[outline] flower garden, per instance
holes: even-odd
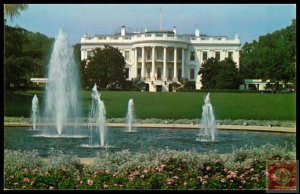
[[[268,144],[261,147],[254,147],[248,146],[238,149],[234,149],[232,153],[228,154],[218,154],[213,152],[207,153],[198,153],[194,151],[179,151],[167,149],[153,149],[149,151],[133,153],[128,150],[124,150],[120,152],[108,152],[104,150],[98,152],[93,162],[89,165],[82,164],[77,156],[71,155],[65,155],[58,151],[53,151],[48,158],[43,158],[38,155],[37,151],[21,151],[5,150],[4,167],[4,189],[37,190],[72,190],[76,189],[99,190],[105,189],[110,190],[145,190],[150,189],[175,190],[184,190],[188,189],[197,190],[266,190],[267,178],[272,178],[274,175],[268,173],[267,168],[267,162],[275,160],[279,161],[296,160],[296,148],[295,144],[282,146]]]

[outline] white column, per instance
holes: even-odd
[[[177,49],[178,48],[174,47],[174,74],[173,77],[175,81],[177,78]]]
[[[133,67],[131,67],[135,69],[133,71],[134,73],[132,75],[133,78],[136,78],[137,76],[137,48],[134,48],[133,53],[133,61],[132,59],[133,63]]]
[[[142,47],[142,62],[141,73],[141,77],[143,81],[145,77],[145,47]]]
[[[225,60],[226,56],[225,53],[225,49],[223,49],[221,53],[222,53],[221,56],[221,60]]]
[[[200,68],[203,62],[203,52],[200,48],[198,51],[199,51],[199,66]]]
[[[164,47],[164,51],[163,66],[163,79],[166,80],[167,78],[166,73],[167,69],[166,60],[166,56],[167,50],[166,52],[167,47]]]
[[[86,60],[88,57],[87,53],[87,49],[84,49],[84,54]]]
[[[184,48],[182,48],[182,52],[181,65],[181,75],[182,79],[184,79],[185,73],[184,68],[184,64],[185,58],[184,57],[185,53],[184,52]]]
[[[85,58],[85,49],[81,49],[81,60],[84,60]]]
[[[151,79],[155,79],[155,48],[156,47],[152,46],[152,64],[151,69],[152,67],[151,75]]]
[[[240,64],[239,63],[239,52],[238,48],[235,52],[235,60],[237,68],[239,69]]]

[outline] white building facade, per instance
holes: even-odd
[[[240,39],[238,35],[233,38],[228,38],[224,36],[209,36],[200,34],[199,28],[195,29],[195,34],[191,35],[177,35],[175,26],[172,31],[149,31],[141,32],[127,33],[125,26],[121,26],[121,34],[111,35],[99,35],[91,37],[85,35],[80,39],[81,49],[81,60],[87,59],[93,49],[97,47],[103,48],[106,44],[118,48],[125,58],[127,71],[129,81],[134,79],[144,81],[149,87],[149,92],[164,91],[171,91],[170,84],[175,83],[182,85],[184,80],[191,81],[195,81],[196,89],[200,90],[202,86],[198,72],[205,60],[212,57],[222,60],[226,58],[231,57],[239,69],[239,61]]]

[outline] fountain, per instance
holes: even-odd
[[[35,94],[32,100],[32,112],[31,116],[33,128],[34,132],[36,129],[36,121],[38,117],[38,99],[36,95]]]
[[[78,83],[79,83],[77,66],[74,59],[72,46],[69,46],[68,41],[68,35],[60,28],[54,43],[53,50],[48,67],[48,81],[46,86],[45,101],[45,113],[46,122],[54,122],[56,126],[56,136],[62,136],[63,132],[65,136],[74,136],[78,135],[78,130],[73,128],[64,131],[64,126],[68,120],[69,121],[77,123],[77,118],[80,118],[80,112],[79,108],[80,106],[78,98],[78,94],[79,88]]]
[[[90,109],[88,122],[88,126],[90,133],[89,145],[83,144],[82,143],[82,147],[108,147],[106,144],[106,127],[107,129],[106,122],[106,111],[105,106],[102,100],[100,99],[101,93],[98,93],[97,89],[97,85],[95,84],[93,88],[91,93],[92,99],[92,104]],[[95,136],[94,138],[94,134],[98,134]],[[99,141],[97,137],[97,135],[99,137]],[[99,143],[100,140],[100,145]]]
[[[209,93],[205,96],[204,104],[202,107],[202,114],[201,125],[202,127],[199,134],[199,138],[197,138],[197,141],[209,142],[210,141],[215,141],[215,137],[216,127],[215,119],[213,111],[213,108],[210,102],[210,100]],[[204,129],[204,134],[200,132]]]
[[[135,117],[134,112],[134,103],[132,97],[128,102],[128,108],[126,118],[127,122],[128,132],[134,132],[136,131],[132,129],[132,125],[134,121]]]

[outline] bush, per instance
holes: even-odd
[[[120,152],[112,153],[105,151],[98,152],[94,161],[90,166],[86,166],[79,163],[79,159],[75,156],[62,155],[60,152],[53,151],[46,161],[38,156],[36,151],[19,151],[5,150],[4,172],[5,188],[8,189],[114,189],[198,189],[205,190],[228,189],[256,189],[265,190],[266,184],[266,160],[296,160],[296,145],[291,145],[281,146],[269,144],[261,147],[256,147],[246,146],[237,150],[233,150],[233,154],[218,154],[213,152],[207,153],[198,153],[194,151],[179,151],[167,149],[150,150],[146,152],[139,152],[135,153],[125,150]]]

